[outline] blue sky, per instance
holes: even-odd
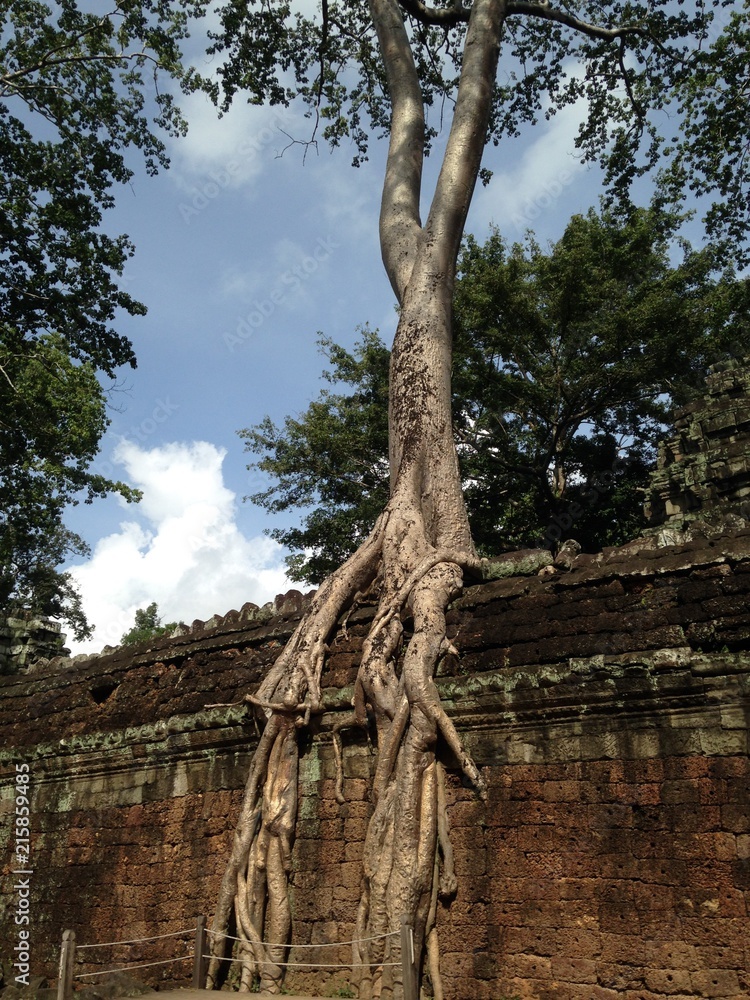
[[[135,610],[155,600],[165,620],[207,619],[250,601],[262,604],[290,587],[283,573],[283,551],[263,534],[273,524],[266,513],[241,499],[264,484],[246,468],[249,459],[236,432],[269,414],[276,422],[303,411],[320,390],[323,360],[315,343],[318,330],[349,347],[356,341],[358,324],[370,323],[389,344],[395,329],[394,298],[381,265],[376,229],[386,144],[374,144],[369,163],[354,170],[351,149],[309,151],[303,164],[301,146],[288,147],[287,134],[304,137],[307,124],[297,113],[237,104],[222,120],[200,94],[183,103],[190,128],[187,138],[170,142],[171,170],[151,179],[139,166],[131,184],[120,191],[117,206],[106,218],[109,231],[128,233],[137,250],[125,273],[126,290],[149,307],[147,317],[122,317],[117,326],[134,344],[139,368],[124,371],[109,395],[111,424],[95,468],[144,490],[140,505],[125,505],[115,497],[72,509],[67,523],[91,545],[91,559],[75,559],[70,566],[82,593],[86,613],[97,629],[91,642],[69,644],[74,652],[93,651],[116,642],[133,621]],[[577,110],[573,107],[517,140],[487,151],[485,162],[495,173],[489,186],[477,190],[466,230],[483,239],[493,223],[512,241],[531,227],[541,241],[559,237],[570,215],[598,203],[599,175],[578,165],[573,152]],[[424,192],[426,209],[444,135],[427,165]]]

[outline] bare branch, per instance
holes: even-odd
[[[310,147],[314,148],[317,155],[318,152],[318,145],[315,136],[319,122],[319,115],[316,110],[316,121],[310,139],[296,139],[283,129],[278,130],[289,139],[289,143],[285,146],[277,153],[275,158],[282,158],[287,150],[296,145],[300,145],[304,147],[302,161],[304,166],[306,161],[306,157]]]
[[[471,12],[471,8],[465,8],[460,0],[448,7],[442,8],[429,7],[420,0],[399,0],[401,6],[405,12],[423,24],[451,27],[463,22],[468,22]]]
[[[17,393],[18,391],[6,371],[4,367],[0,364],[0,371],[4,377],[7,381],[13,391]]]
[[[530,2],[530,0],[508,0],[507,9],[507,16],[520,15],[532,16],[564,25],[591,38],[606,41],[612,41],[630,35],[648,35],[647,31],[643,26],[631,25],[614,28],[605,28],[582,20],[567,12],[552,7],[549,2]]]

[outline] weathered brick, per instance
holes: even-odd
[[[523,979],[548,980],[552,979],[552,963],[550,959],[541,955],[516,954],[505,963],[503,963],[503,973]]]
[[[592,984],[597,983],[597,963],[591,960],[577,957],[563,956],[554,956],[552,960],[552,972],[555,979],[573,983],[585,983]]]
[[[690,976],[692,988],[704,997],[727,997],[738,998],[740,991],[740,986],[737,974],[734,970],[720,969],[711,969],[692,972]]]
[[[622,963],[611,965],[604,962],[598,962],[596,966],[599,983],[607,988],[623,992],[640,989],[644,986],[647,970],[644,966],[634,963],[638,960],[633,955],[631,963]]]
[[[721,809],[721,818],[723,827],[727,831],[739,834],[750,832],[750,801],[747,801],[743,804],[730,804],[724,805]]]
[[[654,992],[670,995],[691,992],[692,986],[690,974],[686,970],[676,969],[658,969],[656,970],[647,970],[645,977],[646,986]]]

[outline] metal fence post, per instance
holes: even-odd
[[[57,1000],[71,1000],[73,991],[73,978],[76,946],[75,933],[72,929],[64,930],[62,941],[59,964],[58,975]]]
[[[406,914],[401,917],[401,954],[403,985],[403,994],[404,1000],[418,1000],[418,990],[416,960],[414,952],[414,940],[413,929]]]
[[[205,989],[206,973],[206,948],[207,944],[206,925],[206,917],[200,914],[197,918],[195,934],[195,943],[193,973],[192,984],[193,989]]]

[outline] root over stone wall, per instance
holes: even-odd
[[[743,529],[662,548],[653,538],[575,560],[569,572],[529,569],[466,591],[449,612],[450,635],[460,657],[446,656],[437,679],[443,700],[489,787],[487,802],[480,801],[445,754],[458,894],[438,915],[445,994],[451,1000],[655,1000],[712,997],[750,999],[750,768],[747,761],[750,696],[750,531]],[[13,983],[13,946],[17,940],[16,775],[27,772],[31,808],[29,948],[33,973],[54,977],[61,931],[73,927],[80,942],[142,937],[190,928],[197,913],[211,914],[231,842],[242,790],[258,730],[249,706],[209,708],[252,692],[299,619],[305,598],[292,592],[268,611],[247,607],[173,637],[95,657],[53,662],[29,675],[0,678],[0,893],[0,938],[6,984]],[[351,940],[361,889],[361,857],[370,804],[372,756],[364,733],[343,730],[345,804],[336,802],[333,727],[348,708],[363,635],[373,609],[355,611],[333,645],[323,679],[324,712],[314,723],[300,760],[300,798],[291,882],[295,923],[289,961],[348,962],[351,949],[297,949],[293,947]],[[286,987],[330,996],[350,982],[346,973],[290,972]],[[187,937],[128,950],[127,962],[170,958],[191,947]],[[154,984],[189,980],[190,964],[143,973]],[[89,952],[80,971],[102,969],[105,958]]]

